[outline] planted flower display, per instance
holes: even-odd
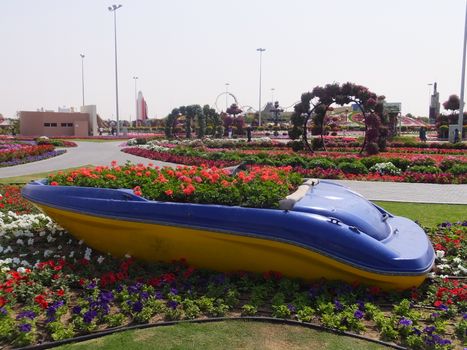
[[[45,159],[59,155],[65,152],[65,150],[55,151],[53,145],[33,145],[13,142],[5,141],[0,141],[0,167],[11,166],[40,160]]]
[[[324,280],[312,282],[288,278],[277,272],[270,271],[260,274],[241,272],[222,273],[196,268],[183,259],[169,263],[147,263],[128,257],[117,258],[93,250],[82,241],[76,239],[43,214],[14,214],[7,205],[0,217],[0,313],[0,346],[8,348],[61,340],[122,326],[211,317],[238,315],[268,316],[291,319],[351,332],[416,349],[452,349],[465,347],[467,324],[467,286],[464,279],[467,275],[461,271],[457,276],[443,276],[436,270],[431,278],[416,289],[386,292],[379,287],[357,283],[332,282]],[[445,223],[428,231],[438,251],[445,251],[443,258],[448,263],[457,259],[466,261],[466,243],[467,223]]]
[[[242,161],[250,164],[272,166],[282,166],[289,165],[293,167],[294,171],[308,177],[370,181],[386,181],[447,184],[451,183],[462,184],[467,183],[467,159],[463,153],[455,155],[433,154],[428,155],[411,153],[404,154],[400,152],[393,153],[389,152],[382,153],[377,156],[361,157],[354,153],[345,151],[330,152],[300,153],[292,152],[281,147],[275,147],[268,151],[257,149],[245,149],[225,150],[209,148],[198,140],[192,140],[189,147],[182,143],[171,143],[159,141],[152,141],[145,145],[121,149],[123,152],[151,159],[180,164],[193,165],[207,164],[211,166],[225,167],[234,165]],[[323,160],[326,164],[325,168],[320,164]]]
[[[46,180],[33,182],[23,187],[23,196],[38,205],[47,214],[76,237],[83,240],[94,249],[117,256],[129,255],[148,261],[170,261],[185,258],[194,266],[225,271],[247,270],[260,273],[271,269],[292,277],[298,277],[310,280],[323,278],[376,284],[385,289],[406,288],[421,284],[431,269],[435,258],[433,249],[423,229],[408,219],[392,215],[344,187],[333,183],[309,179],[305,183],[299,174],[291,172],[291,167],[252,167],[248,170],[179,166],[175,168],[126,164],[121,166],[113,163],[111,167],[86,168],[49,176]]]

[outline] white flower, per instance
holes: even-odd
[[[131,255],[127,253],[127,255],[126,253],[124,257],[128,259],[131,258]]]
[[[74,251],[71,251],[69,255],[69,258],[73,258],[75,253]]]
[[[34,240],[35,239],[31,238],[27,240],[29,241],[26,243],[30,246],[34,244]]]
[[[24,241],[22,239],[18,239],[16,242],[16,244],[23,246],[24,245]]]
[[[458,258],[460,257],[455,257],[453,260],[453,262],[457,264],[462,263],[462,259]]]
[[[44,257],[46,258],[53,254],[53,251],[51,250],[45,250],[44,253]]]
[[[100,265],[105,259],[103,256],[99,256],[97,260],[97,261]]]
[[[10,268],[8,267],[2,267],[0,270],[2,272],[6,272],[10,271]]]
[[[4,250],[3,254],[4,252],[5,254],[11,252],[13,252],[13,248],[12,250],[11,246],[9,246]]]
[[[81,240],[77,243],[80,245],[82,245],[84,241],[82,240]]]
[[[449,268],[450,266],[446,264],[439,264],[441,265],[437,265],[437,267],[439,270],[443,270]]]
[[[436,250],[436,258],[439,259],[443,258],[445,255],[445,251],[441,250]]]
[[[16,265],[20,263],[20,259],[16,257],[14,258],[13,259],[13,263]]]
[[[27,270],[23,267],[19,267],[17,270],[18,273],[25,273],[26,271]]]
[[[47,236],[47,240],[49,243],[55,241],[55,237],[54,239],[50,234]]]

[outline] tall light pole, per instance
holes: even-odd
[[[460,101],[458,121],[458,126],[459,138],[461,142],[462,140],[463,128],[463,122],[464,100],[464,96],[465,74],[466,55],[467,37],[467,0],[466,3],[466,12],[464,24],[464,39],[463,48],[462,65],[461,80]]]
[[[260,53],[259,58],[259,116],[258,125],[261,126],[261,95],[262,89],[261,91],[262,75],[262,53],[267,50],[263,48],[257,48],[257,51]]]
[[[113,12],[114,16],[114,31],[115,53],[115,73],[116,95],[116,112],[117,128],[116,135],[119,136],[120,131],[119,114],[118,93],[118,80],[117,59],[117,43],[116,16],[116,12],[120,7],[121,9],[122,5],[113,5],[108,7],[109,11]]]
[[[86,105],[85,104],[84,89],[84,60],[85,56],[84,54],[80,54],[81,59],[82,73],[81,71],[82,79],[82,106]]]
[[[225,110],[227,113],[228,105],[228,88],[230,84],[229,83],[225,83],[226,89],[226,93],[225,91],[226,97],[226,110]]]
[[[275,88],[271,88],[271,98],[272,100],[271,101],[273,105],[275,101],[274,100],[274,94]]]
[[[137,126],[138,110],[137,90],[137,81],[138,77],[137,76],[133,76],[134,81],[135,83],[134,87],[135,103],[136,108],[135,111],[136,111],[135,116],[135,126]],[[130,127],[131,125],[131,119],[130,121]]]

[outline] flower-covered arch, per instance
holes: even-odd
[[[310,92],[302,94],[301,101],[294,106],[294,112],[291,119],[292,128],[289,132],[291,139],[297,139],[301,136],[304,145],[313,153],[313,148],[308,141],[307,134],[308,125],[309,121],[313,121],[320,132],[322,145],[325,149],[324,135],[324,121],[326,113],[334,103],[340,105],[355,103],[361,111],[364,118],[365,126],[365,137],[360,154],[364,150],[369,154],[374,154],[385,147],[385,133],[381,123],[382,111],[382,103],[384,96],[379,97],[367,88],[363,86],[348,82],[341,85],[336,83],[332,84],[328,84],[323,87],[317,86]]]

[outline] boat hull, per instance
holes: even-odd
[[[425,278],[427,271],[407,274],[395,273],[378,273],[365,268],[360,268],[322,253],[288,242],[256,237],[245,234],[233,234],[223,231],[167,224],[152,223],[95,215],[49,206],[42,203],[35,203],[48,215],[77,238],[83,240],[92,248],[102,252],[107,252],[118,257],[128,254],[134,257],[150,261],[162,261],[169,262],[184,258],[193,266],[227,272],[240,270],[256,272],[277,271],[287,276],[313,280],[324,278],[331,280],[342,280],[351,283],[358,281],[366,284],[379,286],[385,289],[406,289],[421,284]]]

